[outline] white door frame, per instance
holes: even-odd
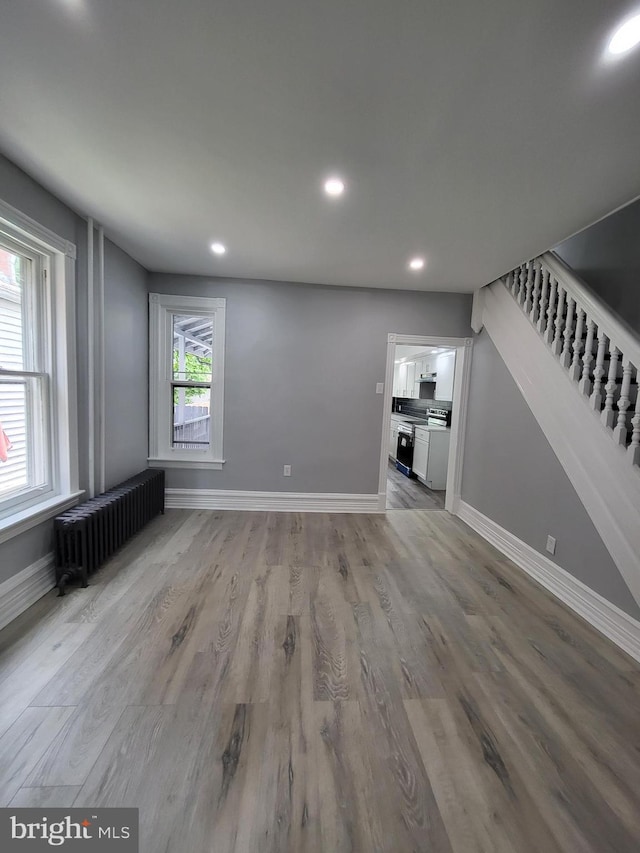
[[[381,511],[386,511],[386,489],[393,382],[395,347],[400,345],[455,348],[456,358],[452,407],[453,406],[445,504],[445,510],[455,514],[460,499],[463,463],[463,457],[470,381],[472,346],[473,342],[471,338],[405,335],[396,333],[389,333],[387,337],[387,352],[385,381],[384,404],[379,479],[379,502]]]

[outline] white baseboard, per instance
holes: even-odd
[[[605,636],[636,660],[640,662],[640,623],[540,553],[470,505],[460,499],[458,503],[456,514],[481,536]]]
[[[165,492],[166,508],[292,512],[372,513],[384,512],[386,496],[379,494],[350,494],[271,492],[168,488]]]
[[[55,586],[55,580],[54,557],[52,553],[40,559],[0,584],[0,629],[8,624],[49,591]]]

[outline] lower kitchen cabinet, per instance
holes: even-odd
[[[419,480],[429,488],[435,490],[445,490],[447,477],[450,435],[450,430],[431,430],[416,428],[415,435],[413,466],[413,470]]]
[[[414,441],[413,470],[417,477],[425,483],[427,479],[427,472],[429,448],[429,431],[416,430]]]
[[[389,451],[389,457],[394,460],[396,460],[397,450],[397,440],[398,436],[397,429],[397,425],[392,423],[390,428]]]
[[[389,444],[389,457],[395,461],[397,457],[398,427],[398,423],[401,422],[402,418],[392,414],[390,423]]]

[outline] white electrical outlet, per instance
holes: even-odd
[[[287,477],[291,477],[291,465],[284,464],[283,469],[283,475]]]
[[[556,538],[550,535],[547,535],[546,551],[553,555],[555,554],[556,546]]]
[[[383,394],[384,392],[384,383],[380,382],[376,384],[376,394]]]

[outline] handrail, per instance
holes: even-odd
[[[636,367],[640,368],[640,338],[635,337],[629,330],[604,303],[598,300],[571,268],[566,265],[559,257],[552,252],[547,252],[541,255],[538,259],[557,279],[576,302],[615,345]]]

